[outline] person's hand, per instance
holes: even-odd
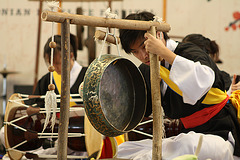
[[[176,56],[176,54],[171,51],[166,47],[164,43],[164,39],[161,40],[159,35],[159,37],[158,38],[160,39],[158,39],[153,36],[149,33],[145,33],[144,37],[146,38],[145,43],[144,41],[145,48],[148,53],[159,55],[162,58],[159,60],[165,59],[165,61],[166,61],[170,64],[172,64]],[[161,32],[160,34],[162,34]]]
[[[145,33],[144,37],[146,38],[146,41],[144,42],[146,51],[149,53],[156,54],[161,56],[161,49],[166,48],[163,42],[162,41],[162,40],[156,38],[149,33]]]
[[[233,76],[232,84],[231,87],[232,85],[231,89],[231,93],[237,90],[240,90],[240,80],[237,84],[236,82],[236,78],[237,76],[235,73]],[[235,83],[236,83],[236,84],[235,85]]]

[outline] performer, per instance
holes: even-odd
[[[183,38],[182,42],[190,42],[195,44],[201,48],[203,50],[212,58],[215,63],[222,63],[222,62],[219,58],[219,46],[214,40],[210,40],[209,38],[202,36],[204,35],[198,34],[189,34]],[[233,76],[233,80],[231,80],[230,75],[226,72],[221,70],[221,72],[224,78],[225,86],[225,90],[227,91],[228,95],[232,95],[230,94],[235,91],[240,89],[240,82],[237,82],[236,84],[236,75]]]
[[[166,116],[173,119],[180,119],[183,124],[180,135],[171,139],[177,143],[175,138],[179,138],[179,136],[189,136],[196,135],[198,138],[200,133],[204,133],[203,142],[204,146],[200,152],[199,157],[207,157],[213,159],[223,159],[224,154],[228,155],[228,159],[233,159],[233,155],[240,157],[240,126],[237,119],[237,109],[228,101],[229,97],[225,92],[225,84],[221,73],[213,60],[201,49],[192,43],[178,43],[170,39],[169,38],[166,33],[157,32],[157,38],[153,36],[145,31],[127,30],[120,29],[120,38],[122,46],[126,53],[131,54],[131,53],[145,65],[150,65],[149,54],[150,53],[158,55],[165,61],[164,65],[160,67],[160,74],[162,79],[161,83],[162,105]],[[142,12],[140,13],[133,13],[126,17],[126,19],[137,20],[150,21],[154,19],[154,14],[147,12]],[[178,153],[178,149],[172,151],[174,155],[193,154],[194,149],[194,145],[186,140],[181,142],[183,150]],[[170,139],[163,139],[163,156],[166,159],[174,158],[166,150],[170,147],[174,147],[174,145],[167,145],[170,143],[164,143]],[[145,116],[149,116],[152,112],[151,100],[151,96],[148,95],[147,111]],[[149,72],[143,72],[144,77],[147,84],[148,94],[151,93],[150,89]],[[127,154],[123,149],[128,145],[127,141],[118,147],[123,150],[117,154],[122,157]],[[208,140],[209,133],[213,137],[213,141]],[[222,146],[215,150],[218,143]],[[228,145],[220,142],[227,142]],[[221,155],[221,157],[216,157],[216,155]],[[199,139],[195,138],[196,143]],[[215,139],[221,139],[216,142]],[[139,70],[142,70],[141,65]]]

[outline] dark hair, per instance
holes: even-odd
[[[75,60],[77,59],[77,47],[78,49],[77,44],[78,44],[77,41],[77,37],[75,35],[71,34],[70,35],[70,52],[73,52]],[[52,37],[50,37],[45,44],[44,49],[44,60],[47,54],[50,59],[51,56],[51,47],[50,49],[49,44],[52,40]],[[57,51],[61,51],[61,35],[54,35],[54,41],[56,44],[56,48],[54,50],[54,55]]]
[[[122,46],[126,53],[131,53],[131,49],[130,46],[135,43],[136,40],[140,38],[144,38],[144,33],[145,35],[146,31],[138,30],[132,30],[124,29],[120,29],[120,37],[119,35],[121,42]],[[150,21],[154,20],[154,17],[155,15],[149,12],[145,11],[142,12],[129,14],[125,19],[133,20]],[[164,38],[165,40],[169,39],[168,35],[164,32],[163,31]]]
[[[198,46],[208,54],[212,57],[216,57],[219,61],[218,56],[219,58],[219,48],[218,44],[214,41],[213,41],[208,38],[207,38],[200,34],[191,34],[187,35],[187,36],[183,38],[182,42],[190,42],[196,44]]]

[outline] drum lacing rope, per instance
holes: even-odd
[[[14,120],[9,122],[4,122],[4,124],[10,125],[15,127],[25,132],[28,130],[18,125],[17,125],[13,123],[17,121],[17,120]],[[42,136],[38,138],[50,138],[45,136],[50,136],[55,135],[56,138],[58,134],[59,133],[38,133],[38,135]],[[68,133],[68,136],[71,137],[80,137],[85,136],[85,134],[79,133]],[[25,118],[27,117],[23,117],[23,118],[21,116],[21,119]],[[42,137],[43,134],[45,137]],[[19,118],[18,121],[19,119],[20,120]]]
[[[37,133],[39,137],[37,138],[58,138],[58,133]],[[14,126],[14,127],[19,129],[25,132],[27,131],[26,129],[22,128],[22,127],[15,124],[13,122],[17,121],[15,120],[14,120],[10,122],[4,122],[4,124],[10,125]],[[20,143],[14,146],[7,149],[7,151],[14,150],[16,150],[14,149],[28,142],[26,139],[25,141],[23,141]],[[79,133],[68,133],[68,137],[80,137],[85,136],[85,134]],[[18,151],[17,149],[16,151]]]
[[[28,108],[31,106],[29,105],[27,105],[21,102],[21,101],[30,100],[30,98],[21,98],[23,99],[9,100],[8,100],[9,102],[19,104],[19,106],[25,107]],[[72,107],[71,109],[70,107],[70,111],[77,111],[85,109],[82,107]],[[78,99],[71,99],[70,102],[83,102],[82,99],[82,98]],[[38,108],[43,111],[39,112],[41,113],[46,113],[45,108]],[[32,104],[34,105],[30,105],[33,107],[37,106],[37,104]],[[58,108],[57,107],[56,112],[60,111],[60,108]],[[40,96],[40,98],[44,98],[47,96]],[[78,94],[74,94],[73,96],[79,96]],[[57,102],[60,102],[60,99],[57,99]],[[28,96],[30,95],[23,95],[25,96],[21,96],[21,97]],[[60,97],[60,95],[57,95],[57,97]],[[22,94],[17,94],[20,95]],[[31,99],[33,99],[32,97]],[[52,111],[52,108],[51,109]]]
[[[139,134],[140,134],[153,138],[153,135],[146,133],[143,132],[135,129],[131,131],[138,133]],[[145,121],[138,124],[138,126],[149,123],[153,121],[153,119],[151,119],[146,121]]]
[[[18,94],[19,96],[21,96],[21,97],[26,97],[29,98],[29,99],[26,99],[26,100],[29,100],[30,99],[29,97],[31,96],[26,94]],[[79,96],[79,94],[70,94],[71,97],[78,97]],[[45,95],[42,95],[37,98],[45,98]],[[56,95],[56,97],[61,97],[61,95]],[[35,98],[34,96],[33,98]],[[34,95],[35,96],[35,95]]]
[[[21,97],[27,97],[25,98],[14,100],[9,100],[9,102],[13,102],[17,103],[17,101],[23,101],[32,99],[36,98],[40,98],[41,99],[46,98],[46,95],[32,95],[22,94],[18,94],[20,98]],[[73,98],[75,99],[70,99],[70,102],[83,102],[83,99],[81,98]],[[79,97],[79,94],[70,94],[71,97]],[[62,96],[60,95],[56,95],[57,99],[57,102],[60,102],[60,99],[58,99]],[[37,104],[33,104],[32,106],[37,106]],[[26,107],[28,107],[27,105]]]
[[[100,60],[101,56],[103,52],[103,51],[106,41],[108,35],[112,35],[115,39],[118,53],[119,56],[121,56],[118,43],[116,42],[118,42],[117,37],[115,34],[116,32],[116,28],[114,28],[114,32],[113,34],[109,32],[109,28],[107,26],[106,31],[106,33],[104,38],[102,46],[99,57],[98,56],[98,60]],[[105,12],[105,17],[108,18],[116,19],[117,18],[117,14],[115,14],[111,13],[111,11],[109,7]]]
[[[176,119],[172,120],[175,121],[173,122],[171,120],[167,119],[163,119],[163,124],[167,123],[167,124],[171,125],[171,123],[175,123],[176,123],[178,127],[179,124],[179,121]],[[143,132],[135,129],[132,130],[132,131],[137,133],[140,134],[153,138],[153,135],[146,133]],[[138,124],[138,126],[145,124],[150,123],[154,120],[152,119],[145,121]],[[165,134],[165,125],[164,126],[163,131],[164,133]],[[164,138],[167,136],[165,135],[164,136]],[[164,115],[164,112],[163,113]]]

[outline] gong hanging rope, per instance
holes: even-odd
[[[113,36],[116,42],[118,42],[117,38],[115,34],[116,32],[116,28],[114,28],[114,32],[113,34],[109,32],[109,28],[107,26],[106,31],[106,32],[103,42],[101,49],[100,54],[98,58],[99,61],[103,52],[104,47],[106,42],[107,36],[109,35]],[[105,12],[105,18],[110,18],[115,19],[117,18],[117,14],[115,14],[111,13],[111,9],[109,7]],[[118,54],[120,56],[121,56],[118,43],[116,43]]]

